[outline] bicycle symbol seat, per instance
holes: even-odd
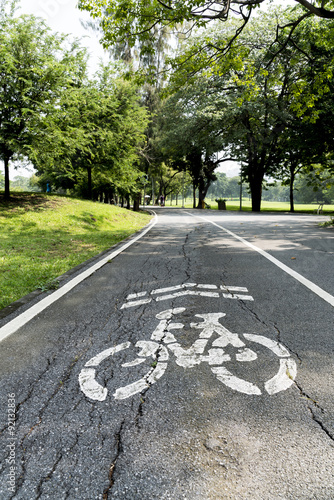
[[[143,363],[149,358],[153,358],[149,371],[142,377],[134,382],[118,388],[113,395],[115,399],[122,400],[144,391],[164,375],[171,353],[174,355],[176,364],[186,369],[190,369],[202,363],[207,363],[218,380],[231,389],[249,395],[261,395],[262,391],[257,385],[235,375],[223,365],[232,359],[230,354],[225,351],[228,346],[233,346],[236,350],[235,358],[237,362],[244,363],[256,360],[258,356],[254,350],[246,345],[246,341],[254,348],[258,345],[263,346],[279,358],[279,370],[272,378],[264,382],[264,390],[271,395],[287,389],[292,385],[297,373],[296,363],[291,357],[289,352],[282,344],[261,335],[232,333],[220,323],[220,319],[227,315],[223,313],[217,313],[197,314],[196,317],[202,319],[197,323],[191,323],[189,327],[200,331],[198,339],[187,349],[183,348],[172,332],[176,330],[184,328],[184,324],[173,322],[175,316],[185,311],[184,307],[165,310],[157,314],[156,318],[160,320],[152,335],[150,340],[140,340],[134,346],[140,349],[135,360],[121,364],[122,368],[129,368]],[[131,342],[123,342],[100,353],[89,360],[79,374],[79,380],[80,388],[89,399],[100,401],[104,401],[109,390],[96,380],[96,370],[103,361],[119,352],[127,349],[132,346]],[[215,335],[216,339],[209,344],[210,339]]]

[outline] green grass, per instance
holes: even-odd
[[[261,201],[261,211],[267,211],[290,212],[290,202],[281,202]],[[294,204],[295,213],[296,212],[312,213],[317,210],[319,204]],[[239,210],[240,206],[240,200],[233,200],[231,201],[227,201],[227,210]],[[251,201],[247,199],[243,199],[242,204],[243,210],[247,211],[251,211]],[[334,205],[327,205],[325,204],[323,208],[323,213],[334,213]],[[212,204],[212,208],[215,208]]]
[[[38,288],[45,290],[57,287],[56,278],[70,269],[126,238],[147,224],[152,216],[146,213],[138,213],[110,205],[51,195],[45,195],[38,193],[13,193],[10,203],[5,203],[0,194],[0,309]]]
[[[265,212],[267,211],[290,212],[290,206],[289,202],[281,202],[261,201],[261,211]],[[295,211],[303,213],[312,213],[317,210],[319,204],[315,203],[310,204],[295,204]],[[240,203],[239,199],[235,199],[231,200],[227,200],[226,203],[227,210],[238,211],[240,207]],[[248,198],[244,198],[242,202],[242,207],[243,211],[251,211],[251,202]],[[328,215],[334,213],[334,205],[325,204],[323,208],[323,214]],[[218,204],[214,200],[206,199],[206,203],[210,205],[211,209],[218,210]],[[193,204],[192,199],[188,198],[185,201],[185,208],[192,208]],[[178,206],[181,207],[183,202],[179,200]],[[166,202],[166,207],[170,206],[169,201]],[[175,201],[172,205],[175,206]]]

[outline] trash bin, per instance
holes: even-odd
[[[218,210],[226,210],[226,202],[223,200],[219,200],[218,203]]]

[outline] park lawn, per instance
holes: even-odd
[[[262,201],[261,204],[261,211],[267,211],[290,212],[290,202]],[[312,213],[317,210],[319,204],[314,203],[310,204],[295,204],[294,206],[295,212],[299,212]],[[240,206],[240,200],[227,200],[226,204],[228,210],[239,210]],[[243,199],[242,204],[243,210],[247,211],[251,211],[251,201],[247,199]],[[324,214],[328,213],[329,214],[334,212],[334,205],[325,204],[323,208],[323,212]],[[216,202],[210,206],[215,209]]]
[[[143,212],[135,212],[111,205],[65,197],[35,193],[13,193],[10,203],[5,203],[0,196],[0,309],[38,288],[45,290],[57,286],[56,278],[70,269],[105,250],[129,236],[143,227],[150,221],[151,215]]]
[[[267,211],[290,212],[290,206],[289,202],[263,201],[261,203],[261,211],[265,212]],[[319,204],[315,203],[310,204],[295,204],[295,212],[312,213],[317,210]],[[227,210],[238,211],[240,207],[240,203],[239,199],[228,200],[227,198],[226,203]],[[323,208],[323,215],[329,215],[334,213],[334,204],[325,204]],[[251,202],[248,198],[244,198],[242,202],[242,211],[251,211]],[[219,205],[213,200],[207,198],[206,202],[212,209],[217,210]],[[192,208],[193,204],[192,199],[188,198],[185,201],[185,208]],[[183,201],[179,202],[179,206],[181,206]],[[165,206],[169,206],[168,201]]]

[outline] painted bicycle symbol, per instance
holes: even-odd
[[[139,350],[136,358],[132,361],[121,364],[121,368],[130,368],[143,363],[149,358],[153,358],[148,372],[142,377],[134,382],[118,388],[113,395],[115,399],[120,400],[128,398],[147,389],[164,375],[172,352],[174,356],[176,364],[186,369],[190,369],[202,363],[207,363],[218,380],[231,389],[249,395],[261,395],[262,391],[258,385],[237,376],[227,369],[224,365],[232,359],[230,354],[225,350],[229,346],[236,348],[235,361],[242,363],[248,363],[257,359],[258,355],[253,349],[260,345],[266,348],[272,353],[279,358],[279,367],[277,373],[271,378],[263,383],[264,390],[271,395],[287,389],[292,385],[297,373],[296,363],[291,357],[289,352],[282,344],[261,335],[243,333],[239,335],[231,332],[220,323],[220,319],[227,315],[223,313],[195,314],[201,320],[197,323],[191,323],[189,327],[200,331],[198,339],[188,348],[182,347],[172,332],[184,328],[184,324],[173,321],[175,316],[185,311],[184,307],[165,310],[157,314],[156,318],[160,321],[148,341],[144,340],[138,341],[135,345]],[[104,401],[109,390],[96,380],[96,371],[103,361],[132,346],[131,342],[124,342],[103,351],[89,360],[79,374],[79,380],[80,388],[88,398],[98,401]]]

